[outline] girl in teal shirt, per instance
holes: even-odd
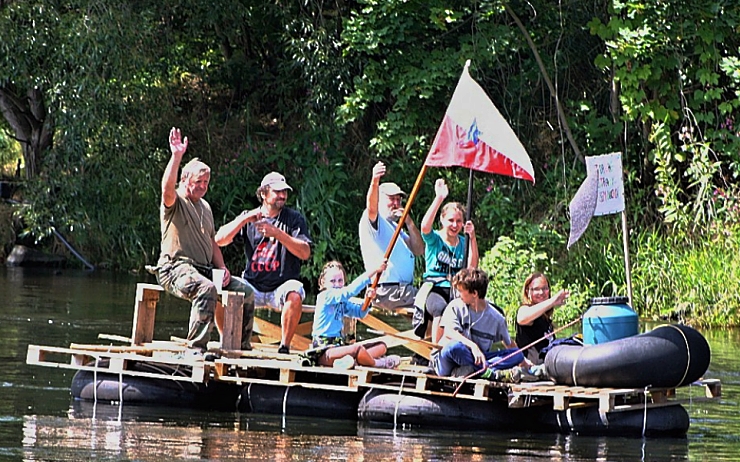
[[[469,246],[468,268],[477,268],[479,256],[473,221],[464,222],[465,210],[461,203],[451,202],[444,205],[440,214],[441,230],[432,230],[436,215],[449,193],[448,187],[443,179],[438,179],[435,183],[435,198],[423,218],[421,225],[421,233],[426,246],[425,253],[426,269],[423,276],[425,281],[432,284],[431,290],[426,300],[424,322],[419,326],[415,326],[417,334],[426,337],[426,326],[430,317],[432,321],[431,335],[433,344],[438,342],[443,332],[440,326],[440,320],[445,308],[452,298],[450,281],[455,274],[463,268],[466,246]]]

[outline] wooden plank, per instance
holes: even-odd
[[[138,345],[152,341],[153,337],[156,308],[160,295],[163,288],[158,285],[140,283],[137,284],[131,340],[131,345]]]
[[[224,313],[223,330],[221,338],[221,348],[228,350],[237,350],[241,349],[243,316],[243,308],[244,294],[238,292],[228,291],[224,291],[221,295],[221,299],[220,303],[222,304]]]
[[[42,353],[42,350],[40,346],[29,344],[27,348],[26,364],[37,364],[42,361],[41,357]]]
[[[650,393],[651,398],[653,403],[663,403],[667,401],[668,397],[672,390],[651,390]]]
[[[282,311],[281,308],[271,307],[273,306],[260,305],[262,306],[255,306],[255,309],[260,310],[268,310],[280,313]],[[307,314],[313,314],[315,311],[315,305],[309,305],[303,304],[302,307],[302,313]]]
[[[291,383],[295,382],[295,371],[290,369],[280,369],[280,382],[284,384],[287,383]]]
[[[295,335],[306,336],[311,336],[313,327],[313,321],[306,321],[308,322],[300,323],[297,327],[295,333]]]
[[[300,382],[290,382],[282,383],[278,381],[247,377],[237,377],[228,376],[224,377],[220,377],[219,381],[230,383],[234,383],[238,385],[242,385],[250,383],[279,386],[296,387],[327,390],[356,392],[359,389],[355,386],[349,385],[345,386],[341,385],[320,384]]]
[[[553,406],[554,410],[566,410],[568,407],[569,401],[569,397],[568,397],[563,394],[558,394],[554,396],[553,397]]]
[[[106,373],[153,378],[159,379],[203,383],[208,377],[208,366],[201,360],[197,363],[191,359],[177,359],[171,358],[166,360],[154,361],[149,357],[132,354],[107,354],[96,352],[85,353],[79,350],[53,347],[44,347],[29,345],[27,356],[27,363],[38,366]],[[187,365],[191,367],[192,372],[191,376],[174,376],[166,374],[126,370],[129,360],[142,361],[150,361],[155,363]],[[69,363],[55,361],[49,358],[49,354],[58,355],[69,355]],[[107,359],[108,363],[104,367],[97,363],[89,361],[97,357],[101,360]]]
[[[207,383],[209,376],[208,372],[210,367],[204,363],[197,363],[192,366],[191,373],[191,377],[194,382],[203,383]]]
[[[489,384],[480,381],[476,381],[474,385],[474,393],[473,395],[477,398],[486,398],[488,395]]]
[[[216,363],[214,366],[213,370],[215,374],[215,378],[218,379],[221,377],[223,377],[227,376],[228,372],[228,365],[221,363]]]
[[[281,328],[267,321],[255,316],[254,323],[254,331],[259,334],[268,336],[274,338],[281,338],[282,336]],[[291,343],[291,348],[302,350],[310,348],[311,342],[308,338],[295,335]]]
[[[121,372],[125,370],[127,364],[125,358],[116,356],[116,357],[110,357],[108,369],[113,372]]]
[[[602,415],[613,410],[615,406],[615,395],[611,393],[604,393],[599,396],[599,411],[600,415]]]
[[[104,340],[118,341],[124,343],[131,343],[131,340],[132,341],[130,337],[125,337],[120,335],[110,334],[99,333],[97,338]]]
[[[722,393],[722,388],[721,383],[719,379],[705,379],[700,382],[705,388],[705,396],[708,398],[717,398],[721,397]]]
[[[277,338],[269,336],[256,333],[253,332],[252,341],[252,348],[272,348],[277,349],[280,342],[280,337]]]
[[[146,355],[150,354],[154,350],[145,346],[114,345],[84,344],[80,344],[72,343],[69,347],[70,349],[86,351],[105,352],[134,352]]]
[[[351,379],[351,384],[354,384],[356,386],[369,384],[373,375],[372,371],[366,370],[358,370],[354,370],[359,373]]]

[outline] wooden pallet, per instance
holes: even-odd
[[[498,383],[483,379],[471,379],[465,380],[461,377],[442,377],[434,375],[429,375],[411,370],[401,370],[381,369],[366,367],[359,367],[355,369],[371,372],[367,377],[367,382],[360,384],[365,387],[397,391],[402,390],[406,393],[452,397],[457,389],[456,397],[464,399],[489,400],[505,389],[506,384]]]
[[[528,384],[513,384],[509,386],[509,407],[525,407],[535,404],[542,404],[542,397],[552,401],[554,410],[566,410],[570,408],[597,405],[601,414],[628,411],[636,408],[657,407],[677,404],[685,401],[675,399],[675,388],[623,388],[619,389],[611,388],[579,387],[532,383]],[[691,384],[704,387],[705,391],[704,399],[713,399],[721,396],[721,382],[716,379],[709,379]],[[702,398],[693,398],[697,400]]]
[[[381,369],[361,366],[348,370],[325,367],[302,366],[299,360],[286,360],[293,355],[280,355],[289,357],[275,360],[244,358],[223,358],[215,360],[214,369],[214,380],[239,384],[256,383],[347,391],[354,391],[373,388],[397,391],[401,388],[407,393],[443,396],[452,396],[459,385],[463,382],[462,378],[433,376],[413,371]],[[494,390],[498,390],[498,396],[505,396],[504,385],[486,380],[467,380],[460,388],[457,396],[465,399],[486,400],[495,395]]]
[[[178,358],[170,354],[168,356],[162,355],[156,358],[131,352],[98,351],[29,345],[27,353],[26,363],[31,365],[106,373],[153,378],[157,379],[204,383],[209,379],[210,367],[202,358]],[[179,371],[189,372],[184,375],[172,375],[164,373],[145,372],[133,370],[130,367],[133,362],[144,362],[156,364],[166,364],[172,366],[186,366]]]
[[[506,398],[511,408],[548,405],[559,411],[588,406],[597,406],[603,420],[609,413],[672,405],[689,401],[676,399],[676,388],[619,388],[573,387],[544,382],[512,384],[493,382],[481,379],[468,379],[428,375],[415,370],[393,370],[359,366],[349,370],[327,367],[304,366],[300,357],[262,350],[247,352],[238,351],[236,356],[206,361],[201,357],[182,357],[183,346],[176,342],[152,342],[141,346],[89,345],[75,345],[71,348],[63,348],[28,345],[26,364],[170,380],[203,383],[210,380],[239,384],[257,383],[281,386],[294,386],[339,391],[356,391],[376,388],[414,394],[456,397],[483,401]],[[133,363],[142,363],[184,366],[185,374],[176,376],[165,373],[143,372],[132,368]],[[707,379],[691,385],[704,387],[704,395],[690,400],[714,399],[721,396],[721,382],[716,379]]]
[[[338,391],[358,391],[360,384],[366,383],[369,372],[365,371],[352,369],[348,370],[326,367],[303,366],[298,360],[287,361],[281,360],[238,358],[222,358],[215,361],[214,370],[214,380],[238,384],[255,383],[283,386],[298,386],[308,388],[314,388]]]

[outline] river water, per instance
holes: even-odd
[[[91,459],[153,461],[190,460],[233,460],[294,461],[333,460],[366,461],[384,460],[407,461],[486,460],[520,462],[535,460],[572,461],[740,461],[740,415],[738,406],[740,333],[736,330],[703,331],[712,349],[712,361],[706,377],[722,380],[722,399],[691,402],[686,406],[692,420],[687,438],[625,438],[548,434],[488,433],[469,428],[426,429],[373,426],[352,421],[202,411],[189,409],[107,405],[72,401],[68,388],[74,371],[25,365],[27,344],[66,347],[71,343],[100,343],[97,337],[100,333],[130,336],[136,282],[152,282],[148,277],[64,270],[0,268],[0,451],[0,460],[75,461]],[[166,295],[158,304],[155,338],[185,337],[189,305]],[[687,398],[701,394],[697,388],[679,390],[678,397]]]

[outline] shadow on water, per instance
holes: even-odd
[[[494,460],[517,462],[536,460],[579,461],[740,461],[740,419],[736,397],[740,383],[740,363],[736,353],[740,340],[740,331],[705,331],[714,355],[707,376],[723,381],[723,398],[712,402],[696,401],[686,405],[692,423],[686,439],[595,438],[572,435],[481,432],[473,428],[431,429],[369,425],[353,421],[220,412],[162,407],[123,406],[75,401],[70,399],[69,388],[73,371],[24,365],[28,343],[62,347],[74,343],[99,343],[98,333],[130,335],[136,282],[151,280],[131,276],[68,271],[56,275],[53,271],[0,268],[3,307],[0,320],[0,459],[21,460],[186,460],[397,460],[401,461]],[[155,338],[185,335],[188,306],[181,301],[164,297],[158,306]],[[698,399],[699,388],[678,390],[679,398]]]

